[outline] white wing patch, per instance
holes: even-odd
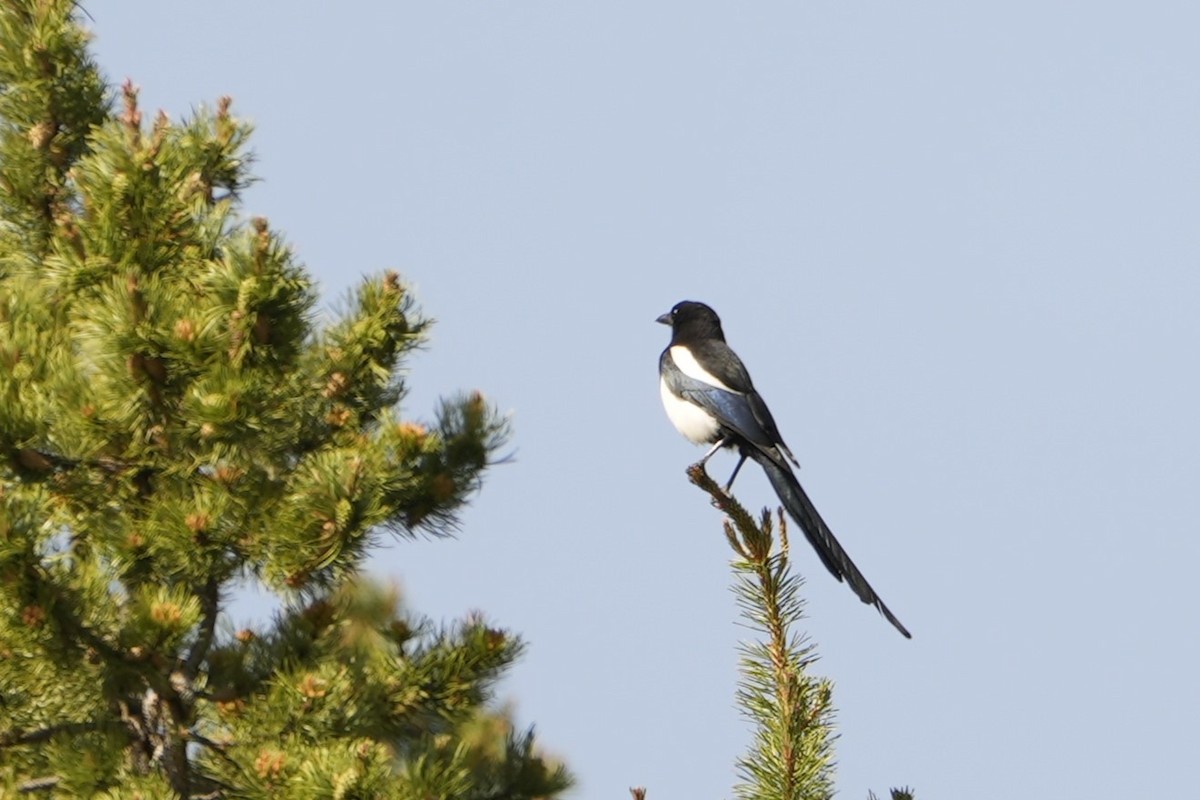
[[[665,380],[660,378],[660,392],[663,405],[669,419],[680,434],[696,445],[715,441],[719,428],[717,420],[697,405],[676,396],[669,389]]]
[[[714,387],[737,394],[742,394],[730,388],[702,367],[688,349],[683,346],[677,345],[670,347],[670,355],[678,369],[689,377]]]

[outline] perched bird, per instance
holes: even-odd
[[[911,639],[911,634],[881,600],[831,532],[795,476],[791,464],[799,465],[777,430],[776,424],[762,397],[758,394],[742,361],[726,343],[719,317],[708,305],[684,300],[656,320],[672,328],[672,337],[659,362],[661,398],[668,417],[681,434],[694,443],[713,445],[698,464],[702,465],[721,448],[736,448],[740,458],[724,490],[728,491],[747,457],[759,463],[788,513],[796,521],[826,567],[840,581],[845,581],[863,602],[872,605],[904,636]]]

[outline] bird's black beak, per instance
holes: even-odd
[[[670,326],[672,323],[670,311],[658,317],[656,320],[658,323]]]

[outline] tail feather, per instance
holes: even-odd
[[[778,463],[767,454],[755,449],[747,449],[747,453],[761,465],[784,507],[799,526],[827,569],[840,581],[845,581],[863,602],[874,606],[905,638],[912,638],[910,633],[888,608],[876,593],[834,536],[822,518],[793,473],[781,459]]]

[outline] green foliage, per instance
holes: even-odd
[[[72,22],[73,3],[13,0],[6,2],[0,20],[0,161],[6,166],[0,179],[0,238],[6,251],[14,245],[31,253],[43,252],[56,219],[70,201],[67,172],[87,148],[89,130],[107,117],[106,87],[85,49],[86,33]]]
[[[519,639],[478,619],[439,629],[403,610],[396,595],[356,579],[366,553],[386,531],[401,537],[448,534],[506,436],[506,424],[477,392],[446,400],[429,423],[401,416],[403,359],[422,342],[428,325],[396,273],[365,279],[339,318],[323,328],[315,325],[316,288],[279,234],[264,219],[242,220],[238,194],[250,184],[249,126],[232,115],[228,98],[180,123],[161,115],[144,125],[135,87],[126,83],[114,101],[86,51],[86,37],[68,0],[19,0],[0,7],[0,672],[0,794],[45,790],[69,797],[550,797],[570,782],[501,716],[485,709],[496,681],[522,652]],[[283,601],[278,618],[258,630],[226,631],[222,613],[235,585],[258,580]]]

